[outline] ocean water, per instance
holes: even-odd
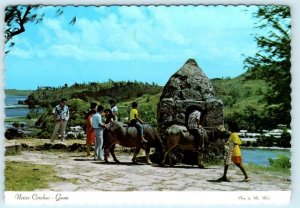
[[[5,104],[6,106],[10,106],[17,105],[18,101],[20,100],[25,101],[23,100],[27,99],[27,96],[15,96],[9,95],[5,97]]]
[[[25,116],[29,113],[29,109],[26,107],[18,105],[18,101],[27,99],[27,96],[6,96],[5,99],[5,106],[10,108],[5,108],[5,114],[7,118],[16,117],[21,117]],[[11,108],[12,107],[14,108]]]
[[[268,166],[270,165],[268,159],[271,158],[273,159],[278,158],[278,155],[284,155],[290,158],[291,158],[291,152],[288,150],[278,150],[260,149],[242,149],[242,155],[243,161],[245,164],[250,163],[256,164],[257,165]]]

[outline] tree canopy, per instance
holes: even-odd
[[[5,8],[5,29],[4,33],[5,37],[5,44],[10,43],[7,45],[9,49],[10,48],[16,44],[12,41],[13,37],[22,33],[25,32],[25,25],[29,23],[33,23],[37,24],[43,21],[45,14],[38,11],[44,6],[38,5],[10,5]],[[56,14],[56,16],[59,16],[63,14],[63,10],[61,7],[57,7]],[[74,25],[76,21],[76,16],[74,16],[70,22],[69,23],[69,24]],[[9,50],[5,52],[8,54]]]
[[[5,41],[6,43],[12,39],[15,36],[24,32],[25,32],[25,24],[32,22],[38,23],[42,21],[44,14],[38,15],[37,10],[40,6],[9,6],[5,8]]]
[[[270,6],[261,6],[254,15],[257,20],[257,27],[262,33],[259,35],[255,33],[255,38],[259,50],[255,56],[245,58],[245,67],[250,73],[250,77],[255,78],[264,79],[268,86],[268,90],[264,95],[267,105],[265,106],[268,122],[272,123],[273,125],[282,124],[290,125],[291,117],[290,113],[291,107],[291,95],[290,97],[291,89],[290,85],[291,83],[291,74],[290,72],[291,64],[290,60],[291,56],[291,25],[290,8],[287,6],[277,6],[274,5]]]

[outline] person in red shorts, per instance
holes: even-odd
[[[237,167],[239,167],[245,177],[243,181],[246,182],[250,181],[250,179],[242,163],[242,156],[240,146],[242,143],[237,133],[238,131],[238,127],[237,123],[233,122],[232,124],[231,122],[230,128],[231,134],[228,141],[227,142],[227,152],[228,150],[226,157],[225,156],[224,172],[223,176],[216,181],[229,181],[227,178],[227,173],[229,165],[232,161]]]

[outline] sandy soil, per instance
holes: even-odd
[[[56,171],[58,176],[67,179],[72,179],[73,183],[67,182],[51,183],[49,189],[45,190],[35,190],[38,191],[235,191],[239,190],[244,191],[288,191],[291,187],[290,177],[286,177],[265,172],[248,172],[252,180],[249,182],[242,182],[243,176],[237,167],[230,166],[228,175],[231,182],[211,182],[221,176],[223,172],[223,166],[208,166],[204,169],[200,169],[196,166],[179,165],[172,167],[160,167],[156,164],[148,165],[141,163],[135,165],[131,163],[132,155],[118,153],[117,156],[122,164],[116,164],[113,162],[106,164],[101,161],[94,161],[93,158],[86,157],[84,153],[71,153],[58,151],[56,152],[23,151],[21,155],[9,156],[5,156],[6,161],[21,161],[39,164],[53,165]],[[111,162],[113,158],[109,158]]]

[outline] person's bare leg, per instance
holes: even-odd
[[[227,164],[225,164],[224,167],[224,172],[222,177],[218,179],[216,180],[218,181],[229,181],[227,178],[227,173],[229,165]]]
[[[240,169],[244,175],[245,177],[244,181],[250,181],[250,180],[247,173],[242,164],[236,164],[236,166],[240,168]]]
[[[87,143],[87,144],[86,148],[87,156],[91,156],[90,150],[91,144]]]

